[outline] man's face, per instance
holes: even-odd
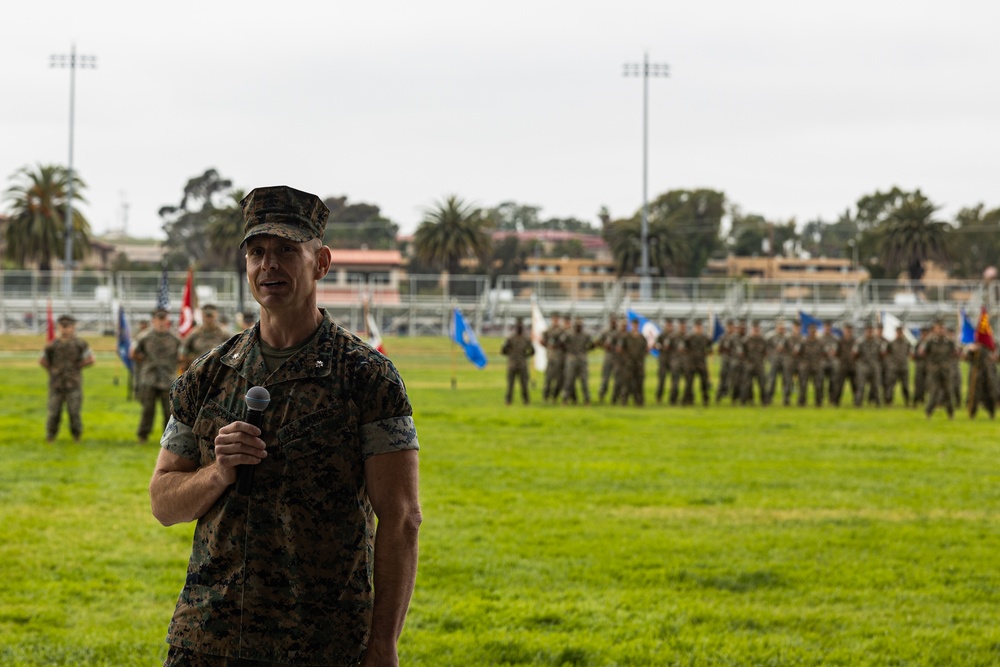
[[[306,306],[314,299],[316,283],[325,273],[330,265],[321,266],[320,256],[322,248],[313,242],[298,243],[280,237],[268,235],[260,235],[249,238],[246,246],[247,278],[254,298],[263,308],[292,308]]]
[[[152,320],[152,324],[154,331],[161,332],[168,331],[169,327],[169,318],[166,316],[154,316]]]
[[[206,311],[202,313],[203,325],[207,328],[211,328],[217,326],[217,313],[213,311]]]
[[[75,323],[71,322],[64,323],[59,323],[59,333],[62,338],[71,338],[75,333]]]

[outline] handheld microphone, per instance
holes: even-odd
[[[261,429],[263,413],[270,401],[270,394],[264,387],[254,386],[249,389],[245,395],[246,411],[244,421]],[[241,495],[249,494],[253,479],[255,466],[248,464],[242,464],[238,466],[236,489]]]

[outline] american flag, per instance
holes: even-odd
[[[170,303],[169,292],[168,276],[166,266],[163,266],[157,297],[156,309],[169,310],[169,301]]]

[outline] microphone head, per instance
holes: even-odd
[[[260,412],[264,411],[268,405],[270,400],[269,392],[265,388],[258,386],[254,386],[249,389],[245,396],[245,401],[248,409]]]

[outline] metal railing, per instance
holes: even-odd
[[[918,284],[896,281],[836,282],[779,281],[710,278],[698,279],[665,278],[653,279],[650,299],[642,299],[638,278],[615,279],[609,276],[501,276],[492,281],[485,276],[407,275],[392,285],[385,277],[351,273],[339,281],[331,274],[318,285],[318,302],[346,326],[358,331],[365,328],[365,309],[370,310],[384,333],[403,335],[439,335],[447,332],[452,307],[457,305],[479,332],[506,332],[516,318],[529,318],[533,299],[547,315],[556,312],[582,318],[596,326],[612,314],[630,308],[651,319],[722,317],[728,318],[791,319],[801,310],[821,319],[865,320],[885,311],[914,324],[923,324],[936,317],[952,318],[962,308],[972,312],[987,303],[992,311],[1000,302],[1000,287],[996,282],[952,281]],[[36,333],[44,330],[49,302],[55,315],[68,312],[78,317],[80,331],[113,333],[119,303],[132,321],[146,317],[158,301],[161,272],[81,272],[73,274],[68,295],[64,294],[60,272],[0,271],[0,332]],[[235,272],[198,272],[195,281],[198,304],[214,303],[228,319],[237,315],[239,278]],[[179,308],[187,272],[168,272],[169,302],[175,311]],[[244,285],[246,310],[258,310]]]

